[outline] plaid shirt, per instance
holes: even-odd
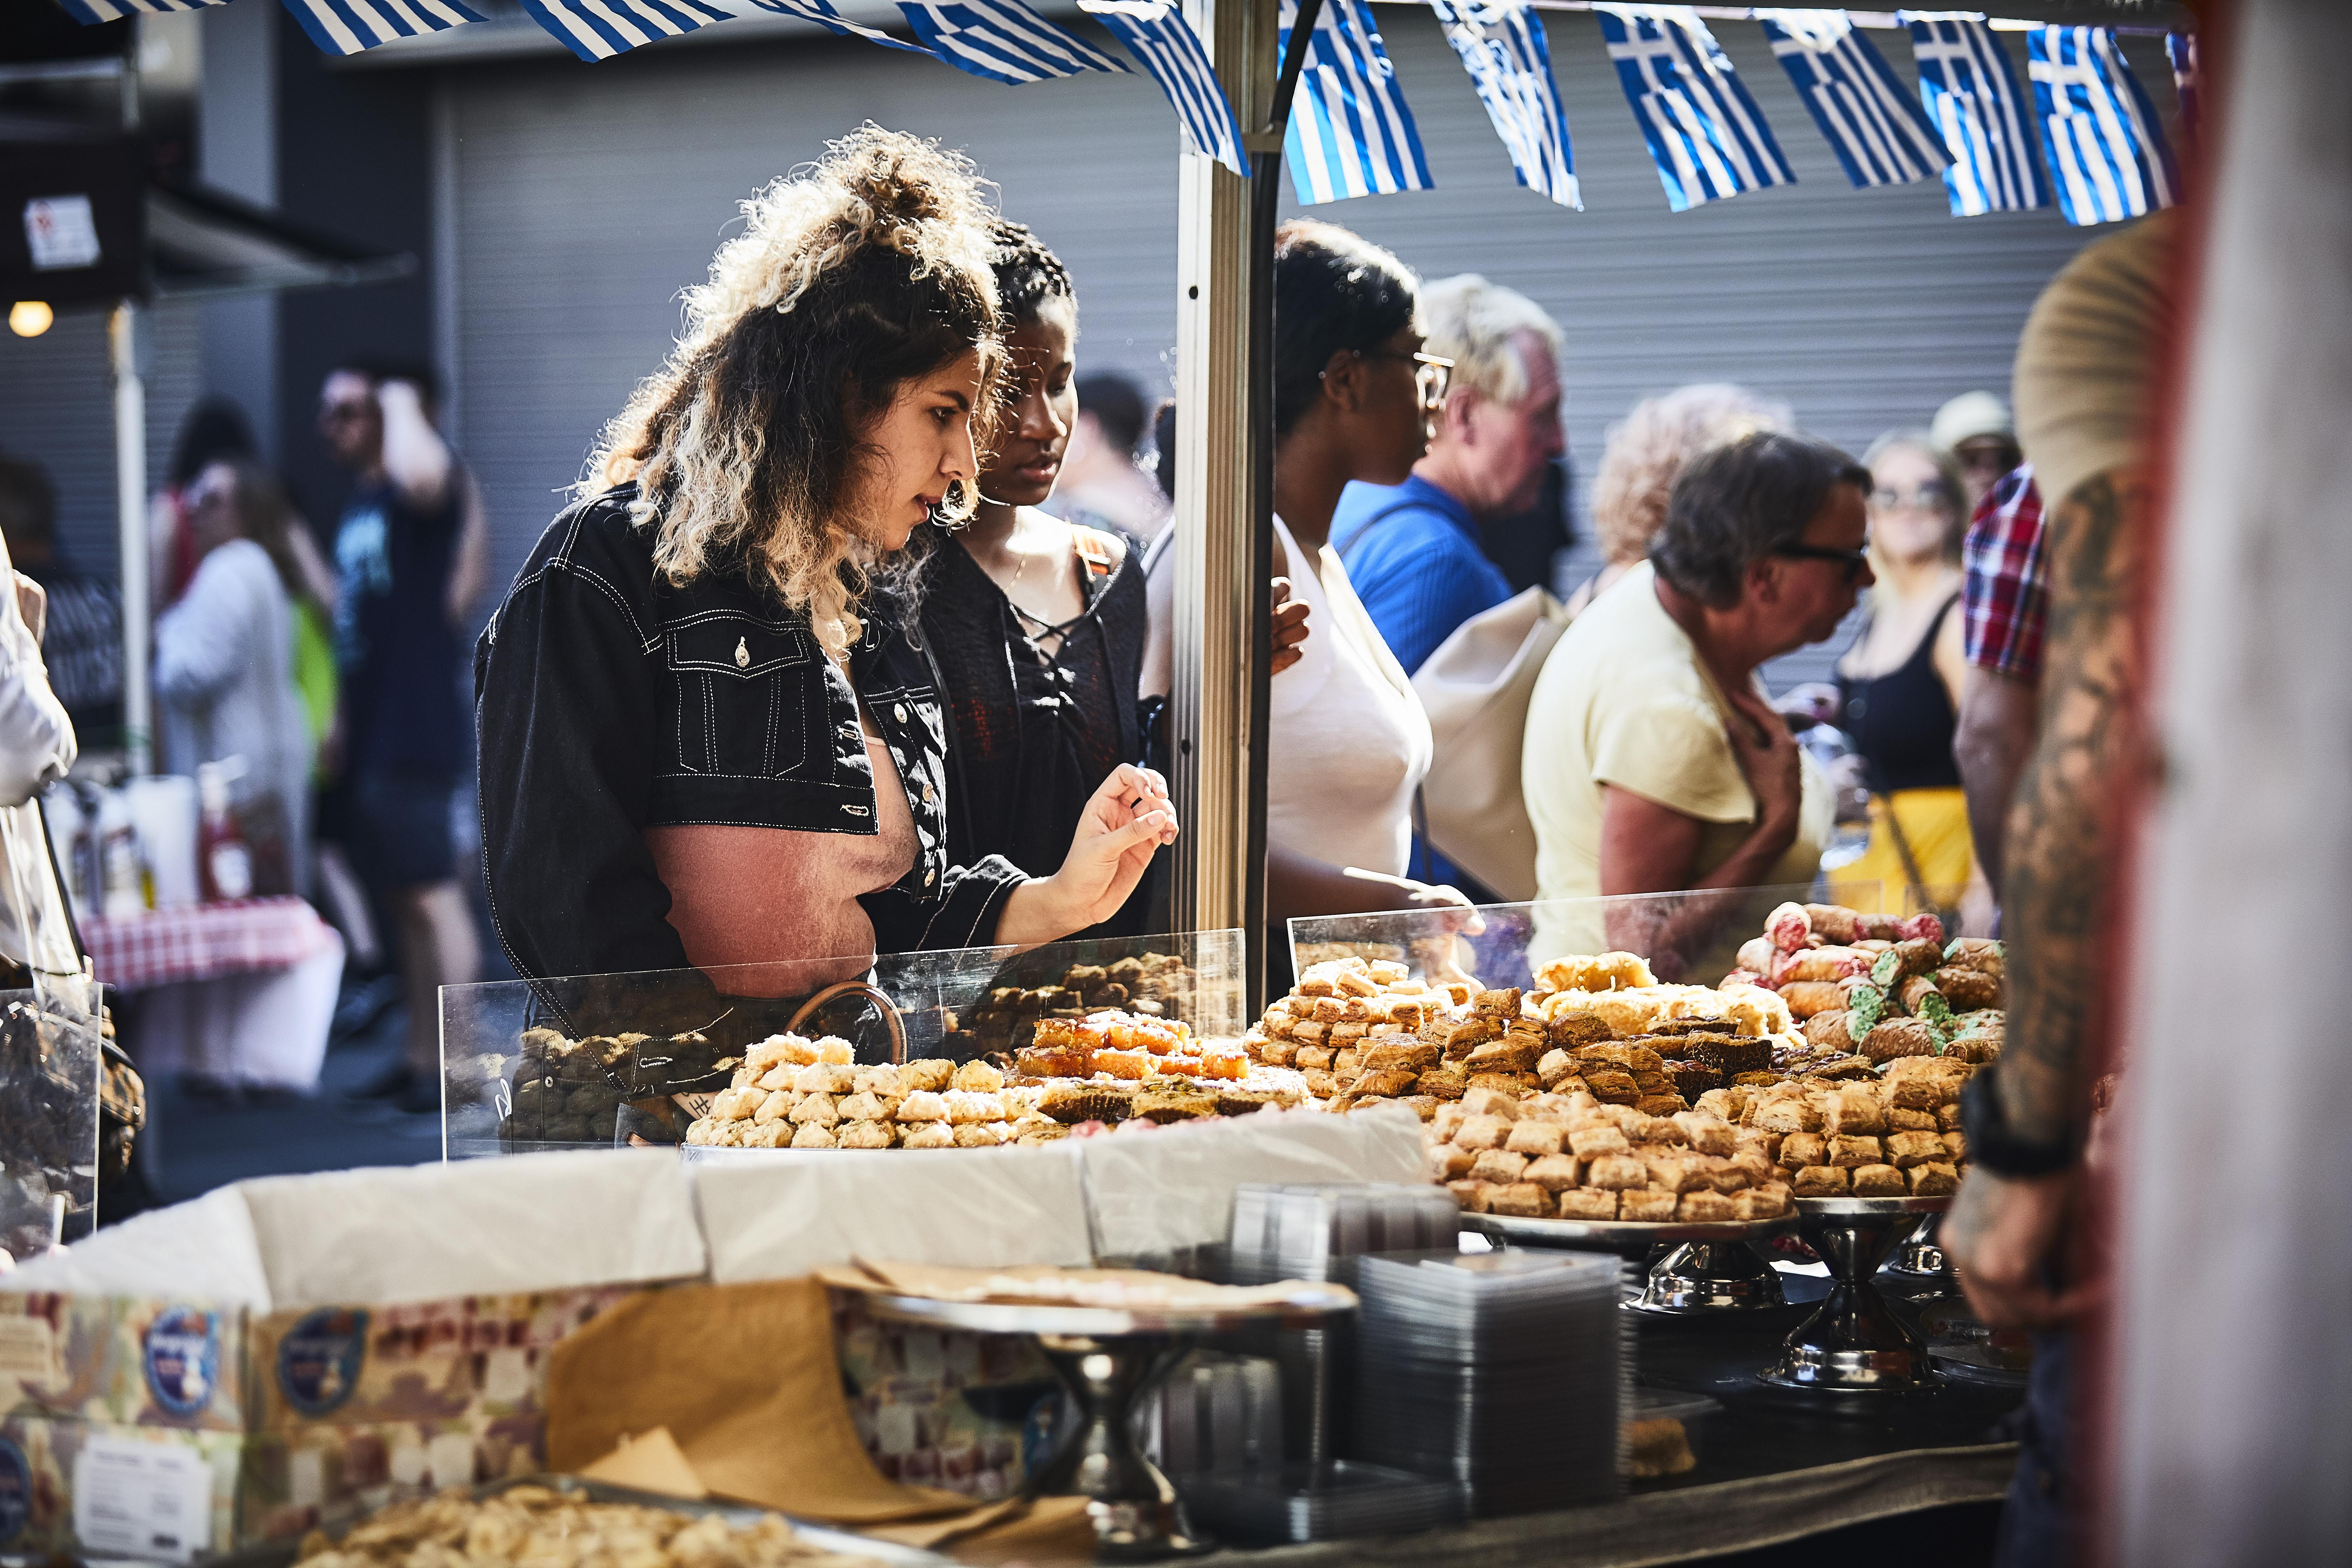
[[[1967,661],[1972,666],[2028,681],[2039,680],[2048,610],[2048,569],[2045,552],[2042,501],[2029,465],[2021,466],[2000,480],[1978,505],[1965,541],[1964,638]]]

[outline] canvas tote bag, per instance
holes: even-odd
[[[1436,851],[1509,901],[1526,901],[1537,896],[1536,843],[1521,791],[1521,754],[1528,704],[1537,677],[1569,621],[1564,606],[1541,587],[1533,587],[1463,624],[1429,658],[1412,679],[1432,725],[1435,756],[1423,790],[1430,842]]]

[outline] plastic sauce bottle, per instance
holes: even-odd
[[[147,911],[144,868],[127,799],[120,789],[110,789],[101,793],[97,833],[101,909],[108,921],[138,919]]]
[[[200,764],[197,771],[200,813],[198,857],[203,899],[207,902],[245,900],[253,892],[253,858],[250,850],[230,805],[229,784],[247,771],[243,757],[232,757],[220,762]]]

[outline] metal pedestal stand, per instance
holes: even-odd
[[[1916,1279],[1932,1282],[1935,1288],[1928,1294],[1946,1295],[1958,1294],[1958,1277],[1940,1244],[1941,1214],[1923,1215],[1915,1230],[1899,1243],[1885,1266],[1885,1271]]]
[[[1924,1198],[1798,1199],[1803,1237],[1832,1270],[1832,1289],[1818,1309],[1788,1337],[1780,1361],[1760,1375],[1763,1382],[1785,1387],[1849,1394],[1922,1392],[1937,1386],[1926,1339],[1892,1313],[1872,1278],[1895,1244],[1923,1215],[1944,1212],[1949,1197]]]
[[[1681,1316],[1768,1310],[1786,1304],[1778,1274],[1750,1242],[1793,1229],[1796,1216],[1763,1221],[1711,1223],[1583,1221],[1465,1214],[1463,1226],[1509,1245],[1600,1251],[1648,1261],[1646,1284],[1639,1296],[1624,1303],[1630,1310]]]
[[[1645,1289],[1627,1305],[1634,1310],[1670,1315],[1762,1310],[1782,1307],[1786,1300],[1778,1273],[1757,1249],[1744,1242],[1691,1241],[1654,1252]]]
[[[1205,1552],[1215,1545],[1192,1529],[1173,1486],[1141,1452],[1133,1436],[1136,1406],[1199,1336],[1261,1326],[1315,1327],[1354,1309],[1353,1296],[1334,1288],[1303,1286],[1286,1300],[1241,1307],[1099,1308],[956,1301],[882,1292],[865,1293],[866,1306],[877,1317],[982,1332],[1032,1334],[1077,1407],[1079,1421],[1047,1464],[1029,1479],[1024,1495],[1085,1495],[1101,1562],[1140,1562]]]

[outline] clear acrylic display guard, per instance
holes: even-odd
[[[1025,1026],[1047,1012],[1135,1005],[1188,1022],[1197,1036],[1237,1037],[1246,1029],[1244,932],[1229,931],[1069,942],[1032,948],[995,947],[445,987],[440,994],[446,1159],[612,1146],[632,1104],[668,1116],[662,1102],[725,1087],[747,1045],[787,1029],[812,998],[834,992],[800,1019],[797,1033],[847,1038],[861,1063],[919,1057],[964,1058],[1026,1045]],[[896,1008],[898,1039],[867,987]]]
[[[1536,974],[1546,962],[1564,955],[1626,952],[1645,959],[1659,982],[1715,986],[1735,967],[1739,944],[1763,932],[1767,915],[1780,903],[1826,902],[1817,883],[1485,905],[1474,910],[1431,908],[1289,920],[1289,939],[1295,968],[1345,955],[1404,962],[1415,975],[1434,980],[1472,977],[1489,987],[1537,988]],[[1912,888],[1900,897],[1901,914],[1937,911],[1950,932],[1958,934],[1958,890]],[[1856,884],[1841,884],[1840,892],[1859,897]]]
[[[89,1022],[73,1017],[73,997],[47,985],[40,991],[0,991],[0,1246],[17,1262],[90,1234],[96,1216],[101,1037]]]

